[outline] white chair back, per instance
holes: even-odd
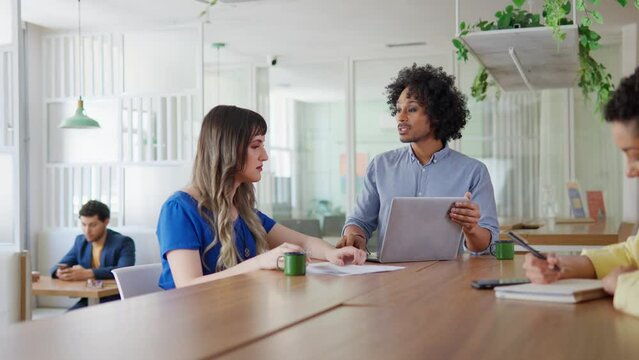
[[[157,263],[153,264],[141,265],[120,268],[112,270],[117,284],[121,299],[127,299],[132,297],[160,291],[163,290],[158,286],[158,282],[162,269],[161,263]]]

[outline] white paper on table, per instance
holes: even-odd
[[[306,271],[307,274],[316,275],[327,275],[344,276],[365,274],[381,272],[395,271],[405,268],[401,266],[368,265],[349,265],[341,266],[332,264],[328,262],[323,262],[321,263],[313,263],[308,265]]]

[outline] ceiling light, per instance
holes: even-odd
[[[80,0],[78,0],[78,37],[80,57],[80,95],[77,104],[77,108],[74,115],[64,120],[59,126],[60,128],[75,129],[89,129],[100,128],[99,122],[87,116],[84,109],[82,97],[84,82],[83,45],[81,34],[81,23]]]

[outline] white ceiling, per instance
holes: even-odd
[[[455,6],[454,0],[256,0],[231,4],[220,2],[211,9],[208,17],[198,17],[206,5],[195,0],[82,0],[83,28],[89,31],[145,29],[205,21],[205,43],[224,42],[228,44],[225,51],[241,58],[266,60],[268,54],[278,55],[283,62],[301,59],[330,59],[347,57],[370,57],[438,53],[451,50],[450,39],[454,36]],[[77,23],[77,0],[22,0],[22,19],[57,31],[74,29]],[[494,12],[508,4],[510,0],[460,0],[462,20],[473,21],[479,18],[491,18]],[[621,8],[612,0],[607,0],[601,9],[607,24],[605,32],[618,32],[620,25],[639,21],[639,11]],[[414,42],[425,41],[428,45],[412,48],[386,49],[385,44]],[[539,8],[543,0],[531,0],[533,8]],[[206,56],[213,56],[212,49]]]
[[[316,90],[310,97],[317,96],[321,92],[332,98],[341,96],[344,84],[340,72],[345,58],[409,57],[450,54],[452,50],[451,39],[454,35],[455,24],[455,0],[255,0],[231,4],[219,1],[204,18],[198,15],[208,6],[195,0],[82,0],[83,31],[116,31],[149,29],[204,22],[205,62],[215,63],[215,50],[209,46],[216,41],[228,44],[222,51],[221,63],[249,62],[266,64],[268,55],[278,55],[280,65],[291,66],[312,62],[334,62],[312,75],[302,66],[299,71],[272,73],[273,86],[279,86],[283,92],[293,85],[297,94],[306,93],[297,88],[305,86]],[[22,0],[22,14],[23,20],[58,31],[74,30],[77,25],[77,0]],[[639,22],[639,11],[631,8],[623,9],[614,0],[605,0],[601,10],[606,22],[606,27],[598,27],[599,32],[619,37],[620,27],[631,22]],[[512,2],[508,0],[459,0],[461,19],[471,23],[480,18],[492,20],[494,12]],[[426,45],[404,48],[386,48],[387,43],[426,42]],[[529,0],[529,5],[538,13],[543,0]]]

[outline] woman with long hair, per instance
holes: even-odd
[[[253,111],[232,106],[220,105],[212,109],[204,118],[198,143],[191,184],[184,189],[173,194],[163,205],[158,222],[157,231],[162,259],[163,269],[159,284],[164,289],[187,286],[260,269],[275,269],[278,257],[287,252],[306,251],[318,259],[324,259],[340,266],[346,263],[361,264],[366,260],[366,253],[351,246],[337,249],[320,239],[308,236],[287,228],[255,209],[255,195],[253,183],[260,180],[263,163],[269,159],[264,146],[267,125],[262,116]]]

